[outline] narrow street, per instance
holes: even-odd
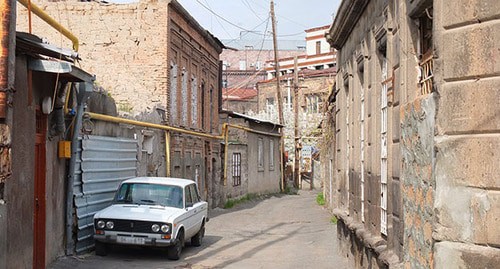
[[[289,195],[275,196],[265,199],[258,199],[238,205],[231,209],[216,209],[211,212],[211,219],[207,224],[207,231],[202,246],[198,248],[186,246],[179,261],[168,261],[164,252],[157,250],[127,249],[115,249],[106,257],[95,256],[94,253],[76,257],[64,257],[48,268],[57,269],[69,268],[78,269],[117,268],[121,269],[128,268],[304,268],[346,268],[346,259],[338,255],[336,240],[336,226],[330,222],[330,214],[324,209],[316,204],[316,192],[302,191],[297,195]]]

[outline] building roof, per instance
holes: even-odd
[[[285,125],[280,124],[265,120],[260,119],[256,117],[253,117],[239,113],[231,111],[224,110],[220,112],[223,113],[225,113],[234,118],[240,118],[244,119],[248,121],[251,121],[255,123],[260,123],[269,124],[280,127],[284,127]]]
[[[250,99],[257,96],[257,89],[251,88],[237,88],[231,89],[233,88],[229,88],[227,89],[223,89],[222,92],[222,96],[223,100],[245,100]]]
[[[222,49],[226,48],[224,44],[207,30],[202,27],[190,14],[178,1],[174,0],[170,0],[170,4],[188,21],[190,25],[204,37],[206,41],[210,43],[217,50],[219,54],[222,52]]]
[[[336,67],[332,67],[330,68],[323,69],[319,70],[305,69],[299,71],[299,77],[302,78],[309,78],[320,77],[329,76],[334,77],[336,74]],[[295,77],[293,73],[288,73],[290,74],[281,75],[280,77],[280,81]],[[274,78],[258,82],[258,84],[260,84],[267,83],[272,81],[276,81],[276,80],[275,76]]]
[[[330,28],[330,25],[325,25],[327,26],[323,26],[307,29],[305,31],[306,33],[313,32],[321,30],[326,30]]]
[[[370,0],[343,0],[338,10],[333,23],[330,28],[326,34],[326,38],[333,47],[338,50],[343,46],[347,39],[367,5]]]

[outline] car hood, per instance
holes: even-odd
[[[94,218],[116,219],[120,219],[148,221],[154,221],[171,222],[177,216],[181,214],[185,210],[177,208],[160,206],[145,205],[129,204],[116,204],[108,207],[102,210],[95,214]]]

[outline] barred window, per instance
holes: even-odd
[[[233,153],[232,160],[232,172],[233,182],[233,186],[237,186],[241,185],[241,154],[239,153]]]

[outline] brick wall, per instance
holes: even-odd
[[[107,90],[116,101],[119,112],[123,114],[135,115],[145,111],[152,111],[155,106],[167,107],[167,98],[166,94],[168,65],[166,64],[167,54],[167,6],[169,1],[143,1],[131,4],[106,4],[94,2],[65,2],[36,2],[42,9],[78,37],[80,46],[79,54],[82,59],[80,63],[81,67],[88,72],[96,75],[97,84]],[[71,42],[33,14],[32,33],[41,37],[47,38],[50,43],[65,48],[72,48]],[[17,31],[28,31],[28,21],[27,10],[23,5],[17,4]]]

